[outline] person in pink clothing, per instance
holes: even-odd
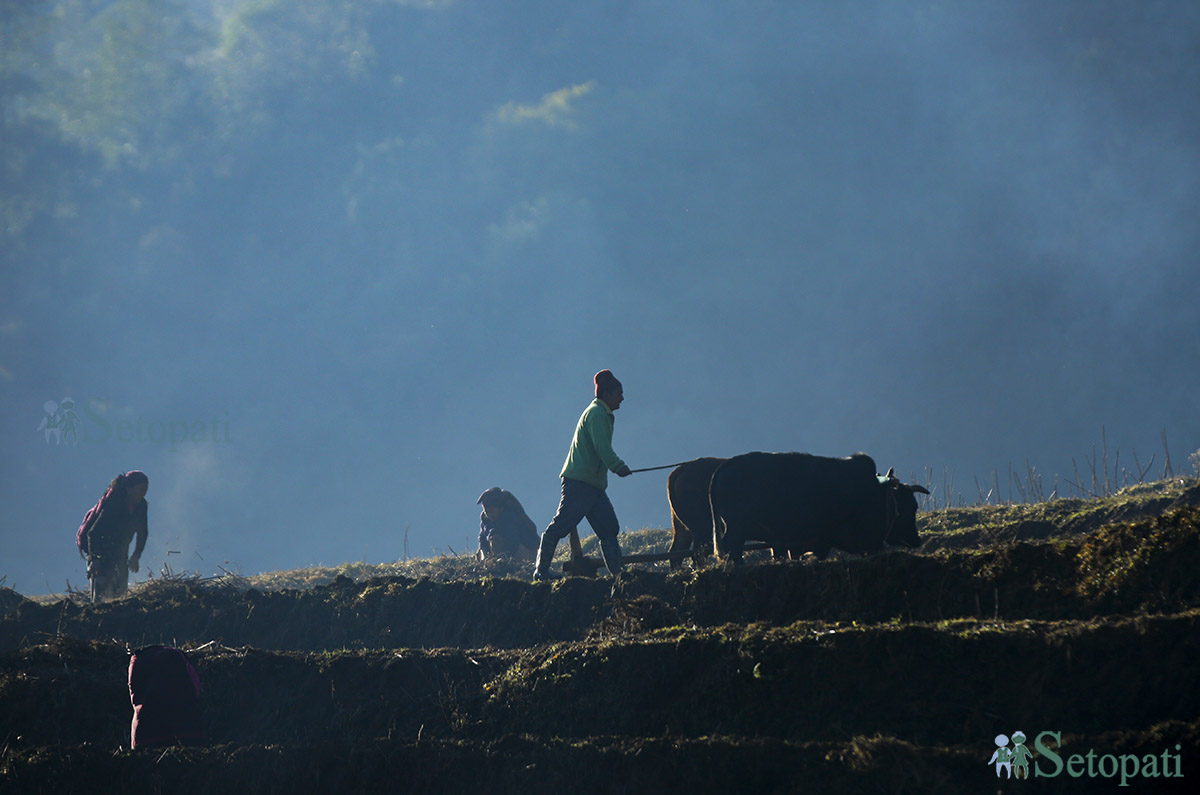
[[[115,476],[102,498],[87,513],[77,533],[77,546],[87,562],[87,577],[91,581],[92,601],[122,597],[127,592],[129,571],[137,572],[148,535],[148,507],[145,498],[148,488],[148,477],[138,469]],[[129,556],[129,544],[136,539],[136,544],[133,554]]]
[[[131,655],[128,673],[128,684],[133,714],[131,725],[131,748],[205,744],[206,740],[200,714],[199,698],[201,690],[198,674],[185,653],[177,648],[159,645],[154,645],[137,650]]]

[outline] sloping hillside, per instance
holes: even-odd
[[[1021,788],[1093,792],[1126,783],[1135,791],[1189,791],[1200,739],[1200,482],[1171,480],[1101,500],[943,511],[923,516],[925,546],[871,556],[668,571],[647,565],[613,580],[574,578],[532,585],[521,568],[487,567],[462,559],[393,564],[386,576],[352,578],[350,566],[325,585],[269,590],[286,576],[207,582],[186,578],[157,583],[111,605],[42,604],[0,591],[0,732],[6,740],[0,761],[0,788],[16,792],[227,792],[430,791],[569,792],[991,792]],[[209,748],[126,751],[130,711],[124,679],[128,649],[156,641],[187,647],[204,683]],[[1034,780],[1002,783],[989,763],[997,737],[1019,730],[1028,736]],[[661,532],[645,531],[641,543],[666,546]]]

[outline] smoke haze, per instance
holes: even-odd
[[[513,490],[540,528],[557,507],[559,471],[597,370],[610,367],[626,387],[613,447],[634,468],[762,449],[872,455],[878,464],[972,503],[996,474],[1006,499],[1009,468],[1071,478],[1103,436],[1122,466],[1163,474],[1165,429],[1175,472],[1199,446],[1200,6],[1167,2],[745,2],[538,3],[189,0],[150,14],[131,1],[62,0],[3,11],[3,275],[0,281],[0,577],[25,594],[83,585],[83,564],[70,545],[78,522],[116,472],[139,467],[151,477],[148,567],[250,573],[322,563],[395,561],[402,553],[469,552],[478,531],[478,495],[491,485]],[[669,527],[665,471],[611,480],[609,491],[623,528]],[[73,445],[38,429],[48,404],[72,398],[79,425]]]

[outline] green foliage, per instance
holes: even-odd
[[[298,93],[307,103],[319,107],[321,98],[347,88],[342,84],[366,77],[376,56],[369,34],[369,9],[378,4],[308,0],[246,0],[219,14],[215,46],[205,59],[205,82],[220,116],[222,139],[255,134],[255,128],[278,121],[280,112],[295,99],[285,99]]]
[[[66,141],[84,151],[97,153],[110,168],[130,164],[139,168],[182,165],[212,138],[228,143],[272,118],[279,93],[299,91],[311,102],[314,89],[332,92],[340,82],[365,76],[374,57],[367,12],[373,5],[347,2],[250,0],[200,11],[183,2],[59,0],[49,20],[34,14],[22,16],[5,36],[4,77],[21,83],[21,120],[50,126]]]
[[[145,195],[144,174],[166,179],[177,195],[193,189],[197,179],[237,174],[264,152],[286,151],[285,141],[304,136],[317,119],[328,125],[330,103],[340,103],[353,84],[371,80],[376,56],[370,33],[375,16],[393,7],[389,3],[342,0],[240,0],[230,3],[193,3],[182,0],[46,0],[7,8],[0,32],[0,79],[4,87],[0,149],[0,222],[10,241],[20,242],[38,217],[68,226],[78,223],[82,205],[94,200],[103,202],[106,212],[121,211],[112,201],[113,194],[128,194],[124,212],[135,215],[145,204],[165,197]],[[80,185],[80,169],[92,178]]]
[[[111,169],[126,163],[141,168],[175,162],[181,153],[179,147],[205,130],[196,128],[196,121],[206,117],[193,88],[195,62],[207,39],[191,21],[183,4],[124,0],[101,6],[81,0],[65,0],[56,8],[53,46],[45,61],[27,62],[34,54],[26,52],[20,71],[35,88],[24,96],[25,121],[48,125],[66,142],[99,156]],[[19,63],[13,55],[13,69]]]

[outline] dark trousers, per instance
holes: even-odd
[[[561,500],[555,516],[542,535],[556,542],[567,536],[585,517],[595,534],[600,540],[615,540],[619,531],[619,524],[613,507],[605,491],[584,482],[568,478],[563,478]]]

